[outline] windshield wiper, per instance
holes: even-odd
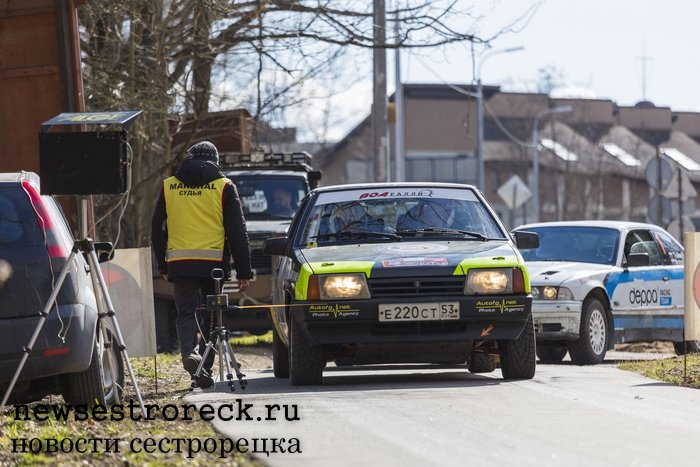
[[[350,231],[342,231],[334,233],[322,234],[314,236],[310,236],[309,238],[318,240],[321,239],[336,238],[365,237],[369,237],[391,239],[401,241],[402,237],[396,234],[387,232],[362,231],[358,230],[352,230]]]
[[[464,235],[476,238],[485,242],[488,238],[484,235],[480,233],[471,231],[457,229],[445,228],[426,228],[424,229],[410,229],[397,231],[396,234],[400,235],[411,234],[421,234],[425,233],[436,234],[455,234]]]

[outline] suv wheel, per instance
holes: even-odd
[[[290,373],[289,368],[289,351],[282,341],[278,333],[276,328],[273,323],[272,334],[273,332],[273,370],[275,378],[289,378]]]
[[[607,351],[609,335],[607,316],[605,309],[601,302],[597,298],[589,297],[584,301],[581,322],[580,334],[578,339],[569,343],[569,352],[572,362],[577,365],[588,365],[597,364],[603,362]]]
[[[532,314],[530,314],[524,328],[519,337],[513,340],[499,341],[499,350],[501,367],[503,378],[507,380],[516,379],[531,379],[534,377],[536,365],[536,349],[534,328]]]
[[[97,404],[108,405],[121,402],[124,383],[124,370],[122,356],[118,349],[112,332],[106,327],[104,339],[98,327],[90,365],[85,371],[66,375],[66,386],[63,398],[75,405],[86,405],[91,407]]]
[[[289,370],[290,384],[294,386],[305,385],[322,385],[323,371],[326,363],[322,353],[322,349],[320,345],[312,345],[304,334],[300,324],[298,323],[294,313],[290,313],[289,350]]]

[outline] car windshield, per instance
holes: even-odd
[[[304,181],[300,178],[267,177],[263,175],[247,175],[230,177],[236,186],[241,200],[246,220],[267,220],[290,219],[294,216],[300,201],[306,193]]]
[[[619,232],[615,229],[595,227],[575,226],[554,226],[550,227],[536,227],[524,229],[530,232],[536,232],[539,236],[539,247],[535,249],[528,249],[520,251],[525,261],[562,261],[604,264],[614,265],[617,254],[617,250],[619,243]]]
[[[406,241],[416,239],[456,238],[477,241],[485,241],[491,239],[505,239],[503,232],[491,214],[471,190],[450,188],[430,189],[402,189],[369,191],[365,190],[353,190],[321,193],[308,217],[301,244],[315,243],[319,245],[363,241]]]

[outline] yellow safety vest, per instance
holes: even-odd
[[[223,221],[223,214],[222,197],[224,188],[230,181],[225,178],[217,179],[200,186],[187,186],[173,175],[163,181],[163,188],[167,218],[167,226],[168,236],[166,256],[166,262],[189,260],[222,261],[223,255],[225,236]]]

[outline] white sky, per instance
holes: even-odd
[[[585,96],[610,99],[621,105],[633,105],[642,99],[642,56],[646,56],[646,98],[658,106],[669,106],[675,110],[700,111],[700,54],[696,51],[700,43],[700,2],[692,0],[491,0],[459,0],[462,9],[473,5],[472,14],[482,18],[458,28],[488,37],[516,20],[534,5],[540,4],[529,21],[522,21],[514,27],[520,31],[505,34],[492,41],[492,50],[520,46],[525,47],[522,51],[492,56],[482,62],[482,83],[490,85],[501,85],[504,91],[537,91],[539,68],[552,67],[560,73],[563,85],[580,90],[579,97]],[[446,82],[464,84],[473,83],[473,74],[470,44],[460,44],[438,49],[401,52],[403,83]],[[332,129],[332,137],[341,137],[368,114],[371,101],[371,56],[367,56],[368,76],[344,94],[340,107],[348,118]],[[394,88],[394,51],[389,51],[387,58],[390,94]],[[477,47],[477,66],[486,49]],[[348,93],[355,94],[356,98],[348,99]],[[394,3],[387,0],[388,9]]]
[[[647,98],[659,106],[670,106],[676,110],[700,110],[700,54],[696,51],[700,41],[700,2],[691,0],[545,0],[539,7],[521,32],[504,34],[493,42],[493,50],[522,45],[525,50],[489,57],[482,65],[482,81],[486,84],[500,84],[509,90],[534,90],[540,68],[551,66],[562,72],[566,85],[588,88],[598,97],[611,99],[622,105],[631,105],[642,99],[642,56],[647,56]],[[513,21],[538,2],[518,0],[477,0],[475,10],[487,16],[476,26],[490,35]],[[451,46],[442,54],[435,54],[433,60],[422,58],[445,80],[451,82],[472,82],[472,69],[468,45]],[[438,82],[435,76],[427,71],[424,65],[404,52],[402,76],[405,82]]]

